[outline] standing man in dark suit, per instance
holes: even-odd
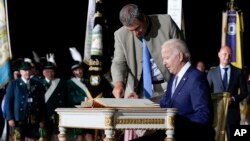
[[[30,79],[30,74],[31,67],[30,63],[26,62],[22,62],[20,70],[21,77],[15,80],[10,81],[7,87],[6,94],[5,104],[6,114],[6,119],[9,125],[14,131],[14,139],[23,141],[25,140],[36,141],[39,137],[39,128],[44,128],[45,114],[45,107],[44,96],[45,90],[43,86],[37,81]]]
[[[190,58],[191,56],[188,49],[186,45],[182,40],[176,39],[171,39],[163,44],[162,49],[163,64],[169,71],[172,75],[168,85],[167,90],[162,98],[160,103],[161,107],[166,108],[177,108],[178,112],[176,116],[175,124],[176,128],[176,141],[184,139],[187,140],[198,141],[205,140],[209,141],[213,140],[212,123],[213,116],[212,105],[208,84],[205,76],[198,70],[192,66],[191,67]]]
[[[220,63],[216,68],[209,70],[207,77],[211,90],[214,93],[221,93],[226,91],[230,93],[231,97],[229,103],[227,119],[227,132],[229,138],[230,136],[230,126],[233,125],[239,125],[240,123],[240,113],[239,104],[243,99],[247,97],[248,93],[246,80],[242,71],[242,70],[232,65],[231,64],[231,60],[232,52],[231,48],[227,46],[222,46],[218,54],[219,59]]]

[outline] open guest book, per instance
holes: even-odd
[[[76,107],[84,108],[89,107],[99,108],[100,107],[105,107],[109,108],[114,107],[122,108],[129,107],[143,107],[141,108],[150,107],[160,107],[159,104],[156,103],[148,99],[126,99],[122,98],[118,99],[114,98],[96,98],[92,100],[84,101],[80,104],[82,105],[76,105]]]

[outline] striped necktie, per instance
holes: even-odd
[[[171,99],[175,91],[178,79],[178,76],[176,75],[173,81],[172,86],[172,88]]]

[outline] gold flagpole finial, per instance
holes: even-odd
[[[97,11],[94,16],[95,18],[98,17],[102,17],[102,13],[101,13],[98,11]]]
[[[234,0],[230,0],[230,10],[235,10],[235,5]]]
[[[239,10],[236,3],[235,4],[234,0],[229,0],[231,1],[227,3],[227,10],[234,11],[232,10],[237,10],[235,11]]]
[[[96,0],[96,3],[102,3],[102,0]]]

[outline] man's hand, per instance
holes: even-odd
[[[10,127],[14,127],[15,125],[15,121],[13,120],[9,120],[8,123]]]
[[[130,93],[127,97],[127,98],[132,99],[138,99],[138,95],[134,92]]]
[[[230,97],[229,101],[229,105],[233,103],[234,101],[235,103],[235,98],[234,97]]]
[[[119,81],[115,83],[114,86],[113,91],[112,92],[115,98],[120,98],[124,96],[124,86],[123,82]]]

